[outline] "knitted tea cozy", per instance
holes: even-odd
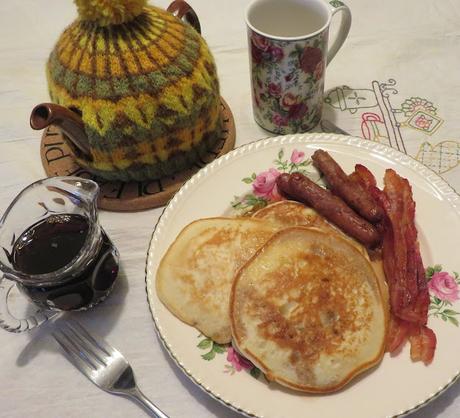
[[[79,18],[66,28],[50,55],[47,65],[48,84],[51,98],[54,102],[81,112],[91,151],[89,159],[76,151],[77,162],[90,171],[106,179],[131,180],[153,179],[172,174],[190,166],[215,144],[220,135],[221,127],[219,86],[214,60],[203,38],[190,26],[164,10],[146,4],[146,0],[75,0],[79,11]]]

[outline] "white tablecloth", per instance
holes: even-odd
[[[389,144],[417,158],[445,177],[455,188],[460,189],[459,148],[460,110],[456,100],[460,93],[460,3],[456,0],[390,0],[384,1],[348,0],[353,16],[353,24],[349,38],[327,70],[325,118],[350,134]],[[234,417],[238,415],[209,397],[184,376],[162,348],[156,335],[146,300],[144,277],[145,259],[150,237],[162,209],[154,209],[133,214],[100,212],[100,221],[121,252],[121,277],[112,296],[94,311],[74,315],[85,324],[104,336],[129,358],[144,392],[172,417]],[[3,1],[0,6],[0,212],[4,211],[11,200],[25,185],[44,176],[39,156],[39,134],[28,127],[29,112],[34,105],[48,99],[44,70],[44,63],[57,37],[76,15],[76,9],[70,0],[33,0]],[[122,398],[115,397],[98,390],[68,363],[44,329],[18,336],[0,331],[0,416],[9,418],[136,417],[146,416],[138,406]],[[233,110],[237,132],[237,146],[270,135],[254,124],[250,104],[249,73],[244,14],[248,0],[189,0],[200,16],[203,32],[217,61],[223,96]],[[411,416],[415,418],[450,417],[460,417],[460,385],[455,384],[440,397]],[[156,5],[167,7],[168,1],[157,0]]]

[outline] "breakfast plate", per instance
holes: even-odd
[[[327,418],[346,415],[357,418],[402,416],[420,408],[441,393],[455,381],[460,373],[460,334],[459,330],[460,310],[460,278],[456,272],[459,267],[457,251],[460,245],[460,236],[453,232],[460,230],[460,196],[438,175],[412,158],[382,144],[353,137],[331,134],[298,134],[267,139],[244,145],[219,158],[201,170],[185,183],[165,209],[155,228],[148,253],[146,269],[146,286],[148,301],[159,338],[175,362],[190,379],[210,395],[231,408],[245,415],[259,417],[317,417]],[[270,202],[275,197],[274,180],[279,173],[301,171],[317,181],[322,181],[310,162],[310,156],[318,147],[328,151],[348,174],[352,172],[356,163],[363,164],[372,171],[381,186],[385,169],[392,168],[411,182],[416,207],[416,219],[422,256],[426,270],[430,297],[428,326],[436,332],[437,348],[433,362],[427,366],[420,362],[411,362],[408,343],[396,356],[385,355],[379,366],[363,374],[338,392],[325,395],[311,395],[293,391],[267,381],[259,370],[235,352],[231,346],[216,344],[176,318],[160,301],[155,291],[155,275],[161,259],[182,228],[196,219],[226,215],[239,215]]]

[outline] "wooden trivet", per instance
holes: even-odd
[[[108,181],[95,176],[77,164],[70,148],[67,144],[62,133],[58,127],[52,125],[43,131],[40,150],[42,163],[47,176],[76,176],[91,179],[97,182],[101,189],[98,201],[98,208],[113,211],[135,211],[158,207],[166,204],[182,185],[187,180],[200,169],[218,157],[233,149],[235,142],[236,133],[233,115],[227,103],[221,97],[223,127],[222,136],[212,151],[208,152],[206,157],[189,169],[171,176],[151,181],[134,182]]]

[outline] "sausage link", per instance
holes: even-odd
[[[317,150],[311,157],[316,167],[323,173],[332,192],[341,198],[364,218],[372,223],[376,223],[381,220],[383,216],[383,212],[381,208],[366,189],[359,183],[352,181],[332,157],[325,150]]]
[[[285,175],[279,176],[277,180],[278,189],[284,194],[293,199],[306,204],[310,206],[327,219],[336,225],[347,234],[360,242],[368,248],[375,248],[380,242],[380,235],[375,227],[355,213],[344,201],[327,190],[322,188],[300,173],[290,174],[288,182]]]

